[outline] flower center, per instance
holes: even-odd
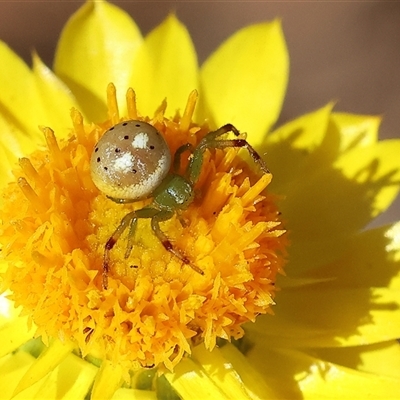
[[[37,327],[37,335],[44,337],[65,337],[75,342],[84,356],[92,354],[118,363],[127,369],[160,365],[171,370],[196,342],[203,341],[208,349],[212,351],[218,337],[227,339],[243,337],[242,323],[254,320],[259,313],[267,313],[273,302],[276,275],[283,268],[286,241],[273,196],[267,191],[272,175],[257,173],[257,168],[239,157],[237,148],[205,149],[199,177],[193,186],[194,198],[188,206],[160,221],[160,230],[167,239],[168,247],[154,232],[150,218],[139,218],[134,229],[126,229],[109,251],[108,284],[104,289],[102,278],[106,245],[127,214],[143,209],[152,202],[151,198],[124,204],[117,203],[100,192],[91,179],[90,158],[95,145],[105,132],[122,121],[133,120],[143,121],[155,127],[165,139],[172,154],[185,145],[176,169],[179,176],[184,174],[193,156],[192,151],[210,131],[207,126],[194,124],[192,120],[197,94],[191,93],[183,115],[169,119],[164,116],[165,103],[158,109],[153,118],[142,117],[137,113],[134,92],[130,89],[127,93],[127,117],[119,117],[114,85],[109,85],[108,92],[109,119],[101,124],[84,125],[79,111],[71,111],[73,130],[68,140],[58,142],[50,128],[43,129],[47,144],[47,150],[37,150],[28,158],[21,159],[14,173],[19,178],[3,191],[3,206],[0,212],[2,255],[8,266],[3,278],[2,290],[10,289],[16,305],[21,305]],[[191,268],[168,249],[169,244],[197,268]]]

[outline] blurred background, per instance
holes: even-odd
[[[337,100],[336,110],[365,114],[378,114],[383,116],[380,138],[400,138],[400,1],[333,1],[329,2],[277,1],[147,1],[111,1],[125,10],[134,18],[143,34],[147,33],[163,20],[169,11],[174,11],[190,32],[199,56],[199,64],[225,39],[238,29],[246,25],[279,17],[282,21],[291,60],[289,86],[280,121],[284,122],[326,104],[330,100]],[[79,8],[83,1],[0,1],[0,39],[4,41],[30,64],[32,48],[36,50],[47,65],[51,66],[57,40],[63,26],[71,14]],[[378,218],[374,225],[392,221],[400,218],[400,199],[398,199],[384,215]]]

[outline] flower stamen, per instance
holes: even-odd
[[[127,112],[129,119],[136,120],[138,117],[136,99],[136,95],[133,89],[129,87],[126,94]]]
[[[74,108],[72,108],[70,114],[73,126],[73,131],[76,133],[77,137],[79,143],[84,143],[86,138],[85,129],[84,130],[83,119],[82,114],[77,110]]]
[[[18,180],[18,185],[24,195],[38,212],[41,213],[45,212],[46,208],[44,205],[42,201],[34,190],[28,182],[24,177],[19,177]]]
[[[116,89],[114,84],[113,83],[109,83],[107,87],[107,101],[108,115],[112,125],[116,124],[120,121],[118,104],[116,96]]]
[[[42,132],[44,133],[45,139],[53,161],[57,167],[57,168],[61,169],[65,169],[67,167],[66,166],[63,155],[61,151],[56,138],[52,129],[48,127],[41,127]]]
[[[24,157],[20,159],[19,160],[19,164],[26,178],[30,181],[35,183],[35,185],[40,185],[44,184],[40,176],[35,168],[32,164],[29,158]]]
[[[191,122],[192,122],[194,112],[198,97],[198,92],[194,89],[190,94],[184,112],[180,121],[180,127],[182,131],[185,131],[189,130]]]

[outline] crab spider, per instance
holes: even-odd
[[[110,259],[110,252],[124,231],[128,229],[128,242],[124,258],[128,258],[133,247],[133,237],[138,219],[143,218],[151,219],[151,226],[154,233],[166,249],[198,273],[204,275],[203,271],[195,265],[180,251],[174,248],[171,242],[160,228],[160,223],[171,219],[178,211],[186,209],[194,199],[194,187],[199,178],[203,163],[204,152],[208,149],[245,148],[264,173],[269,173],[267,166],[260,156],[246,140],[241,138],[229,139],[220,139],[222,135],[230,132],[239,137],[239,131],[231,124],[227,124],[209,133],[194,147],[188,143],[183,145],[176,151],[173,162],[173,172],[170,171],[172,157],[165,139],[155,127],[145,122],[137,120],[130,120],[118,124],[110,128],[100,139],[96,145],[91,157],[91,172],[93,181],[100,191],[112,200],[118,203],[128,203],[151,197],[153,202],[143,208],[129,213],[121,219],[120,224],[105,244],[103,263],[103,288],[107,290]],[[190,160],[184,175],[178,174],[182,154],[189,151],[191,155]]]

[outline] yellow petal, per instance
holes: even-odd
[[[386,140],[367,147],[358,147],[344,155],[336,162],[334,166],[342,171],[344,175],[358,186],[359,198],[362,203],[362,208],[365,212],[369,212],[368,217],[374,217],[386,209],[398,194],[400,187],[400,140]],[[353,196],[349,192],[348,197]],[[360,208],[357,213],[361,212]]]
[[[142,48],[135,64],[135,69],[132,77],[131,84],[137,95],[138,107],[143,115],[153,115],[163,100],[167,97],[168,115],[174,116],[176,110],[180,109],[182,115],[184,105],[190,92],[198,87],[198,80],[197,59],[195,50],[189,34],[185,27],[172,13],[166,20],[152,31],[145,39],[145,44]]]
[[[99,371],[95,379],[94,385],[92,391],[91,400],[104,400],[111,399],[116,391],[120,386],[122,382],[122,375],[123,371],[121,365],[115,365],[111,362],[107,360],[103,360]]]
[[[329,398],[334,399],[375,399],[379,398],[388,400],[393,399],[398,399],[400,394],[400,380],[377,375],[360,372],[333,364],[321,361],[310,357],[309,362],[310,368],[302,373],[297,374],[296,378],[304,400],[313,399]]]
[[[1,397],[5,399],[9,399],[11,398],[17,384],[34,360],[34,357],[23,351],[16,352],[0,359],[0,377]],[[18,399],[25,399],[32,398],[37,389],[38,385],[35,385],[23,393],[13,398]]]
[[[44,351],[40,355],[34,362],[20,381],[15,389],[15,394],[19,393],[37,382],[56,368],[71,352],[73,348],[73,343],[65,343],[55,339],[50,346]]]
[[[10,353],[15,350],[20,346],[32,338],[35,330],[34,328],[28,329],[28,317],[17,317],[12,319],[7,323],[2,324],[0,328],[0,357]]]
[[[142,390],[123,388],[119,388],[114,394],[112,397],[112,400],[124,400],[128,399],[137,400],[157,400],[156,392],[152,391]]]
[[[230,362],[224,358],[221,352],[216,348],[211,352],[205,349],[205,345],[199,345],[194,348],[192,352],[193,358],[201,365],[208,375],[228,398],[245,399],[258,398],[256,397],[251,397],[239,375],[235,370]]]
[[[35,397],[37,399],[83,399],[88,392],[92,384],[98,369],[93,365],[70,353],[65,360],[53,370],[47,379],[43,380],[40,389],[36,392]]]
[[[376,142],[378,137],[378,130],[381,122],[381,118],[377,116],[361,115],[342,113],[332,113],[331,118],[332,122],[334,123],[341,135],[341,144],[340,151],[345,152],[358,146],[369,146]]]
[[[280,202],[280,210],[287,221],[286,228],[290,231],[291,245],[289,251],[290,267],[296,273],[300,273],[305,268],[311,269],[324,263],[332,262],[345,248],[350,237],[362,229],[380,212],[386,209],[393,200],[398,192],[400,184],[400,140],[387,140],[368,147],[362,147],[349,151],[337,160],[334,165],[316,170],[314,174],[305,175],[298,183],[287,186],[285,201]]]
[[[240,131],[247,132],[249,141],[255,146],[260,145],[267,132],[276,121],[280,112],[287,85],[288,75],[288,54],[281,27],[280,21],[276,20],[272,22],[254,25],[241,29],[220,46],[206,61],[201,70],[201,87],[207,109],[216,125],[220,126],[232,122]]]
[[[329,279],[329,287],[334,287],[339,289],[342,287],[387,287],[393,289],[400,289],[400,222],[398,223],[365,231],[349,239],[346,251],[342,256],[333,262],[309,272],[306,276],[310,279],[320,279],[324,278]]]
[[[250,361],[264,376],[267,381],[275,386],[280,396],[276,398],[291,399],[299,398],[306,399],[395,399],[399,397],[400,380],[392,378],[361,372],[330,363],[295,350],[269,350],[266,345],[255,345],[247,355]]]
[[[37,146],[37,145],[43,141],[43,135],[40,135],[40,138],[34,135],[29,135],[19,129],[10,121],[5,118],[0,111],[0,168],[2,172],[0,175],[0,187],[4,187],[9,182],[15,178],[10,170],[16,165],[18,159],[32,152]],[[39,132],[39,128],[35,129]]]
[[[4,115],[0,113],[0,144],[7,154],[6,158],[9,165],[14,167],[17,159],[32,152],[37,148],[38,144],[44,143],[43,133],[40,132],[38,126],[36,126],[36,135],[31,132],[28,134],[20,129],[12,121],[7,119]],[[2,172],[6,172],[3,169]]]
[[[386,343],[369,346],[365,349],[360,349],[360,360],[361,362],[359,368],[364,371],[387,376],[394,377],[400,380],[400,345],[398,341],[391,341]]]
[[[391,340],[400,337],[400,294],[398,290],[384,288],[330,289],[319,285],[315,287],[304,287],[293,289],[286,289],[276,295],[275,317],[259,316],[255,324],[248,324],[247,329],[255,340],[264,340],[272,345],[282,347],[329,347],[352,346],[376,343]]]
[[[228,360],[239,374],[246,387],[246,391],[249,392],[252,399],[257,398],[263,399],[268,398],[276,398],[277,394],[268,386],[258,371],[251,365],[249,361],[236,347],[229,343],[219,349],[226,360]]]
[[[181,361],[175,368],[173,373],[166,373],[165,376],[171,385],[178,393],[183,400],[212,399],[229,399],[215,384],[200,366],[192,360],[188,358]]]
[[[304,177],[315,171],[315,159],[310,160],[310,156],[321,144],[325,136],[331,113],[333,103],[329,103],[324,107],[295,119],[285,124],[269,134],[266,140],[261,147],[263,152],[266,152],[265,157],[268,167],[274,176],[272,183],[273,189],[279,193],[284,193],[286,185],[299,184],[304,178]]]
[[[299,391],[296,381],[293,379],[296,372],[301,371],[303,366],[291,359],[286,358],[278,352],[271,349],[266,342],[256,342],[246,354],[248,361],[262,376],[267,385],[272,389],[276,396],[264,397],[267,399],[302,399],[301,393]]]
[[[335,348],[312,350],[319,357],[334,363],[362,371],[395,378],[400,380],[400,344],[396,340],[372,345],[341,348]]]
[[[35,52],[33,58],[33,72],[36,84],[43,106],[46,111],[46,115],[41,123],[43,125],[51,127],[56,133],[58,139],[65,137],[71,128],[70,108],[78,108],[76,101],[68,87],[43,63]]]
[[[314,286],[298,288],[292,293],[288,287],[278,294],[276,300],[275,317],[258,317],[256,324],[248,324],[248,330],[272,336],[271,341],[277,340],[281,345],[294,343],[298,346],[333,346],[332,339],[337,333],[336,329],[350,332],[343,345],[356,345],[364,342],[388,339],[387,335],[394,329],[392,338],[396,336],[399,321],[400,255],[400,223],[363,232],[348,240],[346,253],[334,262],[310,272],[307,276],[310,280],[327,279],[325,283],[319,285],[318,292],[313,290]],[[351,335],[350,331],[355,331],[358,320],[362,326],[357,335]],[[308,315],[315,312],[321,316],[310,322]],[[353,292],[348,288],[359,288],[358,295],[353,298]],[[381,287],[381,292],[377,289],[368,289],[374,286]],[[292,312],[300,318],[291,318]],[[314,291],[312,298],[305,299]],[[340,308],[347,309],[344,313]],[[304,299],[308,305],[302,303]]]
[[[26,134],[30,134],[39,136],[38,126],[43,119],[43,115],[35,85],[33,74],[25,63],[4,43],[0,41],[0,112],[10,120],[14,126]]]
[[[112,81],[117,88],[119,104],[125,104],[124,96],[128,85],[138,50],[142,42],[142,37],[137,27],[129,15],[114,5],[103,1],[88,1],[72,16],[64,28],[56,50],[54,69],[57,74],[72,90],[84,113],[92,120],[96,121],[105,119],[106,113],[106,108],[103,100],[107,84]]]

